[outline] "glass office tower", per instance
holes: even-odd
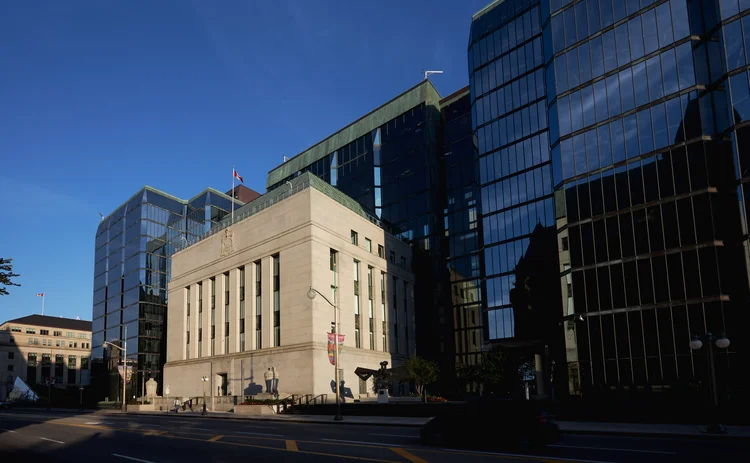
[[[739,342],[717,354],[717,374],[723,393],[738,387],[729,370],[740,366],[737,355],[744,347],[737,328],[746,319],[747,269],[743,240],[747,235],[739,211],[737,180],[742,181],[742,171],[735,168],[735,159],[742,156],[741,128],[730,126],[731,115],[741,127],[743,98],[748,93],[739,4],[749,2],[668,0],[659,2],[594,0],[579,1],[543,0],[544,48],[558,230],[570,393],[591,395],[624,389],[679,392],[703,388],[709,383],[706,352],[689,350],[691,334],[726,332]],[[728,95],[736,92],[739,111],[730,110]],[[736,77],[737,92],[730,91]]]
[[[542,11],[539,1],[519,0],[492,3],[474,15],[470,35],[468,57],[473,127],[477,144],[479,180],[481,187],[481,211],[483,252],[484,334],[488,343],[504,347],[520,368],[522,363],[565,361],[558,327],[560,299],[552,173],[547,112],[542,27]],[[537,393],[544,394],[543,374],[539,372],[536,383]]]
[[[455,392],[455,364],[475,356],[481,345],[478,289],[480,273],[476,174],[468,89],[463,89],[443,99],[426,79],[397,97],[271,171],[267,181],[268,190],[284,187],[286,181],[309,170],[344,192],[393,229],[393,233],[412,244],[412,271],[415,275],[414,293],[416,318],[406,327],[389,327],[390,331],[407,329],[409,343],[416,343],[419,355],[438,361],[442,372],[438,388],[445,394]],[[386,249],[385,258],[391,259]]]
[[[146,186],[114,212],[102,220],[97,230],[95,250],[92,343],[92,386],[98,400],[119,400],[122,393],[118,375],[118,364],[122,355],[117,349],[101,347],[104,340],[119,345],[127,330],[128,365],[132,367],[133,375],[128,387],[128,395],[142,396],[145,381],[153,377],[159,384],[159,394],[163,386],[161,371],[166,359],[166,329],[167,285],[169,281],[170,257],[177,248],[191,242],[207,231],[231,210],[231,197],[209,188],[187,202]]]

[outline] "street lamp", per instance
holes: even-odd
[[[127,368],[127,341],[126,343],[127,335],[127,326],[125,326],[123,336],[122,343],[122,347],[116,345],[110,342],[106,341],[103,342],[102,347],[105,350],[108,345],[119,350],[122,352],[123,366],[123,379],[122,410],[121,408],[122,413],[126,413],[126,396],[127,398],[126,390]]]
[[[707,433],[727,433],[722,425],[718,423],[718,410],[719,406],[716,376],[714,362],[713,345],[715,344],[717,348],[726,349],[730,344],[730,340],[722,333],[717,336],[713,336],[709,331],[702,336],[695,335],[691,340],[689,345],[692,350],[697,350],[701,349],[705,341],[708,346],[709,350],[708,354],[709,366],[711,377],[711,383],[713,402],[714,407],[712,415],[711,422],[708,426]]]
[[[307,297],[312,300],[315,299],[316,295],[320,295],[330,306],[334,308],[334,358],[335,376],[336,408],[336,415],[334,418],[335,421],[340,421],[344,419],[341,414],[340,393],[339,366],[339,339],[338,335],[339,331],[340,315],[340,311],[338,306],[337,275],[336,265],[334,263],[334,302],[329,301],[324,295],[311,286],[307,293]]]
[[[209,377],[207,376],[201,376],[201,381],[203,385],[203,400],[202,415],[206,415],[206,387],[208,380],[209,382]]]

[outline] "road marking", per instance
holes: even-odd
[[[581,449],[596,450],[615,451],[624,452],[633,452],[646,453],[663,454],[676,455],[676,452],[664,451],[647,450],[633,449],[611,448],[594,447],[584,446],[562,445],[548,445],[548,447],[563,448]]]
[[[154,462],[137,458],[122,455],[113,453],[112,456],[120,458],[139,462],[144,463],[154,463]]]
[[[369,435],[375,436],[394,437],[404,438],[419,439],[419,436],[400,435],[390,434],[384,434],[370,433]]]
[[[388,443],[371,442],[365,441],[356,441],[348,440],[326,439],[322,439],[323,441],[334,442],[345,443],[362,444],[366,444],[378,446],[391,446],[398,445],[400,444]]]
[[[39,438],[43,440],[44,440],[60,444],[65,444],[65,442],[60,441],[43,437],[37,436]]]
[[[2,431],[3,431],[11,433],[15,433],[17,432],[12,430],[6,429],[2,429]]]
[[[283,435],[277,434],[254,433],[250,432],[236,432],[237,434],[250,435],[262,436],[271,437],[284,437]]]
[[[184,429],[187,431],[192,431],[196,430],[201,431],[215,431],[212,429],[200,428],[188,427]]]
[[[296,441],[292,440],[286,440],[286,450],[291,451],[297,452],[299,451]]]
[[[427,461],[403,449],[403,448],[394,447],[389,449],[413,463],[428,463]]]
[[[225,436],[222,435],[216,435],[207,440],[209,442],[215,442],[219,440]]]
[[[592,460],[574,459],[535,455],[530,455],[492,452],[476,451],[453,449],[446,448],[438,450],[433,450],[428,448],[420,449],[420,451],[435,453],[447,453],[473,455],[484,455],[502,457],[511,457],[524,460],[529,460],[549,462],[553,463],[558,462],[594,463],[613,463],[608,461]]]

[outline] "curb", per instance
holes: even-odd
[[[173,414],[168,412],[159,413],[128,412],[127,415],[154,416],[166,416],[172,418],[183,418],[190,417],[194,419],[212,419],[247,422],[250,421],[258,421],[284,423],[311,424],[342,425],[369,426],[396,427],[413,427],[420,428],[423,424],[405,423],[390,423],[378,422],[372,423],[347,421],[345,417],[343,421],[333,421],[332,417],[326,420],[322,419],[309,420],[297,419],[255,418],[243,418],[208,415],[204,416],[200,415]]]
[[[712,434],[700,433],[690,434],[684,433],[680,434],[676,433],[653,433],[633,431],[609,431],[593,430],[589,431],[579,430],[565,430],[561,429],[559,434],[582,435],[620,436],[632,437],[653,438],[695,439],[702,440],[727,440],[750,441],[750,436],[746,436],[729,434]]]

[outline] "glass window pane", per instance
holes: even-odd
[[[585,42],[578,47],[579,67],[580,73],[579,75],[581,84],[590,80],[592,75],[591,72],[591,64],[590,47],[588,42]]]
[[[644,55],[644,51],[641,21],[641,17],[639,16],[628,22],[630,46],[631,59],[636,60]]]
[[[594,108],[594,92],[592,86],[587,86],[581,90],[583,110],[584,127],[594,124],[596,120]]]
[[[651,118],[649,109],[646,109],[638,112],[638,135],[641,153],[645,153],[654,150]]]
[[[645,49],[645,54],[648,54],[658,49],[659,45],[658,41],[657,26],[656,22],[655,9],[650,9],[641,15]]]
[[[622,112],[628,111],[634,108],[634,94],[632,78],[632,70],[629,68],[619,72],[619,80]]]
[[[607,103],[606,84],[604,80],[602,80],[594,83],[594,89],[595,106],[596,114],[596,118],[597,122],[607,119]]]
[[[592,75],[594,78],[599,76],[604,73],[604,60],[602,48],[602,40],[600,35],[590,41],[591,51]]]
[[[721,18],[722,20],[739,13],[739,8],[737,0],[719,0],[720,12]]]
[[[563,178],[566,179],[573,177],[575,174],[575,167],[573,154],[573,150],[572,139],[568,139],[561,142],[559,146],[560,148],[560,154],[563,174]]]
[[[686,0],[672,0],[671,5],[672,21],[674,33],[674,40],[678,40],[689,35],[690,33],[687,7]]]
[[[577,39],[578,41],[582,40],[586,38],[588,34],[588,23],[586,11],[586,6],[585,2],[579,2],[575,7],[576,24],[577,32]]]
[[[651,117],[652,117],[654,134],[654,149],[658,149],[666,146],[669,144],[667,127],[667,122],[664,104],[657,104],[651,108],[652,112]]]
[[[735,75],[730,78],[730,83],[732,106],[732,111],[735,124],[750,119],[750,91],[747,74],[745,72]]]
[[[558,100],[558,113],[560,132],[560,136],[564,136],[570,133],[571,129],[571,121],[569,99],[568,97],[563,97]]]
[[[612,141],[613,155],[613,160],[615,164],[626,159],[625,147],[625,143],[622,118],[614,121],[610,125],[610,129]]]
[[[632,75],[635,91],[635,106],[638,107],[648,103],[649,102],[648,91],[648,82],[646,72],[646,64],[644,61],[633,66],[633,77]]]
[[[584,136],[585,135],[581,134],[574,137],[573,142],[574,155],[575,163],[575,174],[578,175],[585,173],[587,170],[586,153],[586,149]]]
[[[661,54],[662,71],[664,82],[664,94],[669,95],[678,91],[679,87],[677,76],[677,65],[673,48]]]
[[[616,74],[611,76],[606,79],[607,95],[607,99],[609,111],[609,117],[613,117],[619,115],[621,111],[620,102],[620,95],[618,75]]]
[[[593,34],[597,32],[601,29],[600,16],[598,0],[587,0],[588,19],[589,25],[589,34]]]
[[[632,158],[640,154],[638,139],[638,132],[637,119],[635,114],[632,114],[624,118],[624,126],[626,146],[626,153],[628,158]]]
[[[598,151],[597,138],[597,132],[595,128],[591,130],[586,132],[585,135],[586,152],[588,161],[588,170],[594,170],[600,167],[599,155]]]
[[[555,67],[556,80],[557,92],[560,93],[567,91],[568,87],[567,69],[566,60],[566,55],[564,54],[555,58],[554,69]]]
[[[604,62],[605,72],[609,72],[617,67],[617,48],[616,50],[614,31],[610,30],[602,35],[602,40],[604,55]]]
[[[679,81],[681,90],[691,86],[695,85],[695,78],[691,46],[690,42],[683,44],[676,48],[677,61]]]
[[[598,140],[599,150],[600,166],[605,167],[611,165],[613,162],[610,139],[610,130],[609,125],[604,125],[598,128]]]
[[[619,26],[615,29],[617,52],[617,60],[618,66],[622,66],[629,62],[630,60],[629,39],[627,22]],[[617,4],[622,4],[622,2],[618,0]]]
[[[741,29],[741,22],[737,20],[724,26],[723,34],[723,38],[726,50],[727,68],[730,71],[744,65],[745,63],[745,53],[743,45],[743,37]]]
[[[562,50],[565,46],[565,34],[563,20],[563,15],[552,16],[551,22],[553,45],[554,52],[556,53]]]
[[[657,23],[659,39],[659,47],[665,47],[673,42],[673,37],[671,17],[670,6],[669,2],[667,2],[657,6],[656,11]]]
[[[662,81],[662,76],[659,56],[655,56],[646,61],[648,80],[650,100],[652,102],[664,96]]]
[[[574,88],[578,86],[580,82],[579,80],[578,67],[578,49],[573,49],[567,53],[568,84],[568,88]]]
[[[666,109],[668,124],[668,138],[670,144],[678,143],[684,139],[684,136],[678,134],[682,125],[682,111],[679,97],[666,101]]]
[[[600,0],[600,4],[602,28],[604,28],[612,24],[613,24],[613,13],[612,0]]]
[[[569,8],[563,12],[564,21],[565,37],[565,46],[567,47],[573,45],[576,41],[575,11],[575,8]]]
[[[571,119],[571,125],[572,131],[577,131],[583,128],[583,118],[581,98],[581,91],[576,91],[570,95]]]

